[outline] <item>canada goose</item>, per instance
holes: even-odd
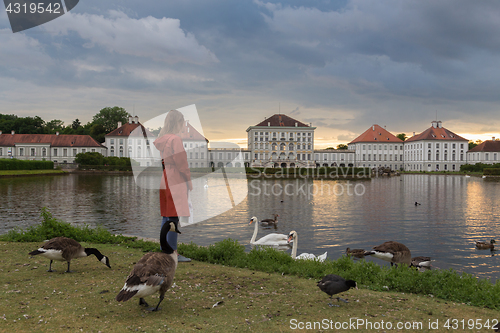
[[[322,280],[317,283],[317,285],[320,289],[322,291],[329,295],[331,300],[333,295],[349,290],[350,288],[354,288],[358,289],[355,281],[351,280],[346,280],[340,276],[331,274],[325,276]],[[348,301],[338,297],[337,298],[338,301],[342,300],[343,302],[348,303]],[[330,306],[333,306],[333,304],[329,303]]]
[[[497,242],[493,239],[491,239],[489,243],[485,242],[477,241],[476,243],[476,247],[479,249],[494,249],[494,244]]]
[[[139,305],[150,306],[143,298],[160,291],[160,298],[156,307],[147,309],[150,311],[155,311],[159,310],[159,306],[163,299],[166,292],[172,285],[178,261],[177,252],[173,250],[166,240],[167,232],[170,231],[181,233],[176,227],[175,223],[171,221],[163,225],[160,235],[160,241],[162,252],[150,252],[144,255],[136,264],[127,278],[123,287],[116,297],[117,302],[126,301],[135,296],[139,297]]]
[[[249,225],[250,225],[255,222],[255,226],[253,235],[250,241],[250,244],[255,245],[280,246],[288,246],[289,244],[287,235],[283,234],[272,233],[265,236],[256,241],[255,240],[258,230],[258,220],[255,216],[251,218]]]
[[[431,267],[431,257],[419,256],[411,259],[411,266],[415,267],[420,268],[424,267],[429,268]]]
[[[290,243],[293,239],[293,244],[291,256],[294,259],[315,260],[320,262],[324,262],[325,261],[327,256],[327,252],[321,255],[317,256],[313,254],[307,253],[303,253],[298,256],[296,255],[298,244],[298,235],[296,231],[291,231],[288,236],[288,240]]]
[[[57,237],[51,239],[44,244],[37,250],[30,252],[29,255],[41,255],[51,260],[50,261],[48,272],[54,272],[51,268],[53,260],[62,261],[67,261],[67,268],[66,272],[70,273],[70,260],[92,255],[96,255],[97,259],[110,268],[109,259],[94,248],[85,248],[76,241],[72,239],[64,237]]]
[[[276,226],[276,225],[278,221],[277,219],[279,216],[278,214],[274,214],[274,219],[265,219],[260,221],[261,225],[265,225],[269,226],[272,225]]]
[[[363,258],[365,255],[365,250],[363,249],[352,249],[352,251],[349,247],[346,249],[346,253],[348,256],[352,256],[358,258]]]
[[[377,258],[387,261],[391,262],[391,266],[401,263],[408,265],[412,264],[411,263],[411,253],[409,249],[405,245],[398,242],[393,241],[389,241],[374,247],[372,251],[366,251],[364,254],[365,256],[372,255]]]

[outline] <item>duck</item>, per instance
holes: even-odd
[[[316,256],[313,254],[307,253],[303,253],[298,256],[296,255],[298,243],[298,233],[295,231],[291,231],[288,236],[288,240],[289,242],[293,241],[293,245],[291,255],[292,259],[313,260],[323,262],[326,260],[327,256],[327,252],[321,255]]]
[[[274,214],[274,219],[265,219],[260,221],[261,225],[271,226],[272,225],[276,226],[277,222],[278,222],[277,218],[279,217],[279,214]]]
[[[497,242],[493,239],[492,238],[488,244],[488,242],[476,241],[476,247],[479,249],[494,249],[494,244]]]
[[[398,242],[392,241],[388,241],[380,245],[373,247],[373,250],[364,252],[364,256],[371,255],[377,258],[390,262],[392,267],[395,264],[402,264],[411,265],[411,253],[409,249],[403,244]]]
[[[103,255],[100,251],[95,248],[84,248],[80,243],[73,239],[65,237],[56,237],[49,240],[38,249],[28,253],[33,256],[40,255],[49,259],[50,259],[49,269],[48,272],[53,272],[51,266],[54,260],[59,261],[67,261],[67,268],[66,273],[70,273],[70,261],[73,259],[95,255],[97,259],[111,269],[109,258]]]
[[[175,222],[171,221],[169,223],[165,223],[162,228],[160,234],[160,241],[162,252],[150,252],[146,254],[136,263],[131,272],[126,279],[125,284],[116,297],[116,301],[120,302],[124,302],[134,297],[139,297],[139,305],[149,307],[149,304],[143,298],[149,296],[157,292],[161,293],[157,306],[146,309],[149,311],[158,311],[160,303],[163,301],[166,291],[172,286],[174,277],[178,262],[178,253],[168,243],[166,239],[167,233],[170,231],[181,233],[176,226]]]
[[[421,205],[421,203],[417,202],[415,202],[415,206]]]
[[[354,280],[347,280],[342,277],[338,275],[333,274],[329,274],[322,278],[317,284],[321,291],[322,291],[329,295],[331,300],[333,295],[346,291],[352,288],[358,289],[357,284]],[[337,301],[341,300],[346,303],[348,303],[348,301],[337,296]],[[330,306],[334,306],[333,304],[329,303]]]
[[[421,256],[417,256],[419,257],[414,257],[411,259],[411,263],[410,266],[420,268],[424,267],[429,268],[431,267],[431,257]]]
[[[363,249],[352,249],[352,251],[349,247],[346,249],[346,253],[348,256],[352,256],[358,258],[363,258],[365,255],[365,250]]]
[[[255,240],[257,235],[258,229],[258,220],[255,216],[251,218],[249,225],[250,225],[255,222],[255,226],[253,235],[250,241],[250,244],[255,245],[278,246],[289,246],[288,237],[288,235],[282,234],[272,233],[265,236],[256,241]]]

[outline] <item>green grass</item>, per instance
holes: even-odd
[[[13,176],[34,175],[40,175],[59,174],[65,174],[68,172],[61,170],[53,170],[46,169],[48,170],[0,170],[0,176]]]
[[[102,244],[82,242],[83,246],[97,248],[110,258],[111,270],[93,257],[73,260],[71,264],[72,273],[65,273],[66,263],[54,262],[52,266],[55,272],[47,272],[49,260],[39,256],[30,257],[27,253],[39,247],[41,243],[9,242],[0,242],[0,299],[3,306],[0,312],[0,332],[155,332],[159,331],[188,332],[203,330],[207,332],[234,332],[238,331],[269,332],[292,332],[299,323],[321,323],[325,320],[340,323],[359,319],[373,323],[389,322],[396,326],[396,322],[422,323],[422,329],[406,330],[416,332],[462,332],[467,330],[450,330],[443,328],[446,321],[452,319],[465,320],[465,326],[471,320],[491,321],[499,317],[497,310],[469,306],[458,302],[444,301],[429,295],[417,295],[392,291],[381,292],[369,290],[363,285],[341,294],[349,303],[340,303],[340,307],[329,307],[330,299],[316,287],[316,280],[285,274],[264,272],[197,261],[179,263],[174,280],[175,284],[167,293],[159,312],[148,312],[138,305],[138,300],[134,298],[124,303],[114,301],[132,267],[144,253],[140,250],[119,244]],[[385,330],[370,330],[359,327],[349,331],[364,332],[376,332]],[[152,305],[158,303],[158,295],[145,298]],[[439,321],[439,329],[428,329],[428,323]],[[347,331],[332,328],[323,331]],[[212,255],[221,259],[216,249]],[[315,333],[321,329],[309,330]]]
[[[347,279],[352,279],[356,281],[366,289],[377,291],[392,291],[425,295],[430,295],[445,300],[494,309],[500,309],[500,282],[493,284],[489,280],[479,279],[472,275],[465,273],[459,273],[453,270],[430,270],[422,272],[404,266],[396,267],[380,266],[373,262],[368,262],[364,260],[354,261],[347,257],[342,257],[337,260],[328,260],[323,263],[314,261],[294,260],[286,253],[270,248],[254,248],[249,252],[245,252],[244,246],[233,240],[227,239],[206,247],[202,247],[195,244],[179,244],[178,250],[182,254],[195,260],[215,264],[258,271],[318,280],[327,274],[338,274]],[[54,219],[48,210],[43,209],[41,214],[43,220],[41,224],[24,230],[17,228],[0,237],[1,241],[20,242],[39,242],[61,235],[72,238],[80,242],[86,242],[98,244],[116,244],[145,251],[159,251],[159,243],[138,240],[134,237],[128,237],[112,234],[102,227],[92,228],[88,226],[80,227],[75,227],[67,223]]]

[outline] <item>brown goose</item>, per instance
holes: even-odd
[[[402,263],[402,264],[411,265],[411,253],[409,249],[403,244],[398,242],[393,241],[389,241],[374,247],[372,251],[366,251],[364,254],[365,256],[370,255],[383,260],[391,262],[391,265]]]
[[[494,244],[497,242],[493,239],[491,239],[489,243],[485,242],[477,241],[476,243],[476,247],[479,249],[494,249]]]
[[[351,288],[357,288],[356,282],[352,280],[346,280],[340,276],[331,274],[325,276],[322,280],[317,283],[317,286],[324,292],[329,295],[331,300],[333,295],[349,290]],[[337,296],[338,301],[342,300],[343,302],[348,303],[347,301]],[[333,304],[329,303],[330,306],[333,306]]]
[[[352,250],[348,247],[346,250],[346,255],[351,256],[358,258],[363,258],[365,255],[365,250],[363,249],[352,249]]]
[[[265,219],[260,221],[262,226],[269,226],[274,225],[275,227],[278,221],[279,214],[274,214],[274,219]]]
[[[166,292],[172,285],[178,261],[178,255],[176,249],[175,252],[166,240],[167,231],[173,231],[180,233],[173,221],[163,224],[160,235],[160,241],[162,252],[151,252],[144,255],[136,264],[127,278],[123,287],[116,297],[117,302],[126,301],[135,296],[140,298],[139,305],[149,306],[144,297],[160,292],[160,298],[158,304],[153,308],[148,308],[149,311],[156,311],[160,309],[159,306],[163,300]]]
[[[411,259],[411,265],[409,266],[420,268],[424,267],[426,268],[430,268],[431,266],[431,257],[419,256]]]
[[[50,259],[49,269],[48,272],[53,272],[51,267],[53,260],[62,261],[67,261],[67,273],[71,272],[70,269],[70,260],[92,255],[96,255],[97,259],[110,268],[109,259],[94,248],[85,248],[76,241],[70,238],[62,237],[56,237],[48,241],[38,249],[29,253],[31,255],[40,255],[49,259]]]

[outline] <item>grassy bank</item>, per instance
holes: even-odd
[[[180,244],[178,251],[196,260],[190,263],[180,263],[175,278],[176,286],[168,292],[161,311],[154,313],[145,312],[135,299],[125,303],[117,303],[114,299],[134,264],[147,251],[159,251],[159,244],[129,237],[112,235],[103,228],[77,228],[55,219],[44,208],[42,224],[25,230],[16,229],[0,237],[0,278],[3,282],[0,294],[2,304],[10,304],[1,313],[6,331],[58,331],[112,332],[135,331],[146,332],[171,330],[181,332],[206,328],[211,331],[230,332],[239,329],[270,332],[289,331],[306,322],[320,322],[315,330],[330,328],[329,323],[345,323],[356,318],[356,323],[379,325],[384,322],[395,326],[399,322],[423,326],[412,329],[416,331],[449,332],[444,323],[461,326],[453,331],[466,331],[472,322],[478,332],[478,319],[483,324],[499,318],[500,298],[500,283],[494,284],[467,274],[459,274],[451,270],[433,270],[421,272],[404,267],[392,268],[365,261],[355,261],[345,257],[323,263],[308,261],[294,261],[285,253],[271,249],[244,251],[244,247],[231,240],[224,240],[208,247],[200,247],[194,244]],[[54,273],[46,272],[50,260],[39,257],[30,258],[27,253],[39,247],[42,241],[62,234],[78,240],[88,247],[95,247],[109,257],[112,269],[106,267],[92,257],[74,260],[71,266],[74,273],[65,273],[66,263],[53,263]],[[317,289],[316,282],[321,277],[333,273],[358,281],[359,290],[350,290],[342,295],[351,302],[334,309],[328,306],[328,296]],[[428,324],[437,322],[439,329],[430,329]],[[152,305],[158,301],[156,297],[147,299]],[[364,326],[356,331],[371,331]]]
[[[136,298],[124,303],[117,303],[114,298],[122,286],[133,265],[143,254],[142,250],[116,244],[102,244],[82,243],[88,247],[96,247],[109,257],[112,269],[107,268],[93,257],[74,260],[71,267],[74,273],[65,273],[66,263],[56,262],[52,265],[56,272],[47,272],[49,260],[41,257],[29,257],[28,252],[37,248],[41,243],[22,243],[0,242],[0,278],[2,282],[0,297],[4,307],[0,314],[2,325],[1,332],[46,332],[50,331],[73,332],[149,332],[162,331],[185,332],[206,329],[212,332],[233,332],[237,330],[264,332],[289,332],[309,322],[318,325],[339,325],[353,320],[363,325],[350,331],[369,332],[383,331],[379,329],[369,330],[365,325],[378,325],[392,323],[394,332],[398,321],[414,327],[406,331],[437,332],[450,332],[444,326],[447,320],[463,319],[467,329],[468,321],[482,319],[482,323],[498,318],[498,311],[470,306],[457,302],[444,301],[430,295],[416,295],[392,291],[378,292],[366,289],[362,286],[357,290],[352,289],[341,295],[350,301],[337,307],[329,307],[330,298],[316,287],[316,280],[285,274],[262,272],[194,261],[190,263],[179,263],[175,278],[175,286],[168,291],[159,312],[149,313],[139,306]],[[437,330],[429,329],[429,322],[440,323]],[[150,304],[155,304],[159,299],[155,296],[146,298]]]
[[[53,170],[0,170],[0,177],[10,177],[31,176],[52,175],[58,175],[67,174],[67,172],[63,170],[55,170],[51,169]]]

